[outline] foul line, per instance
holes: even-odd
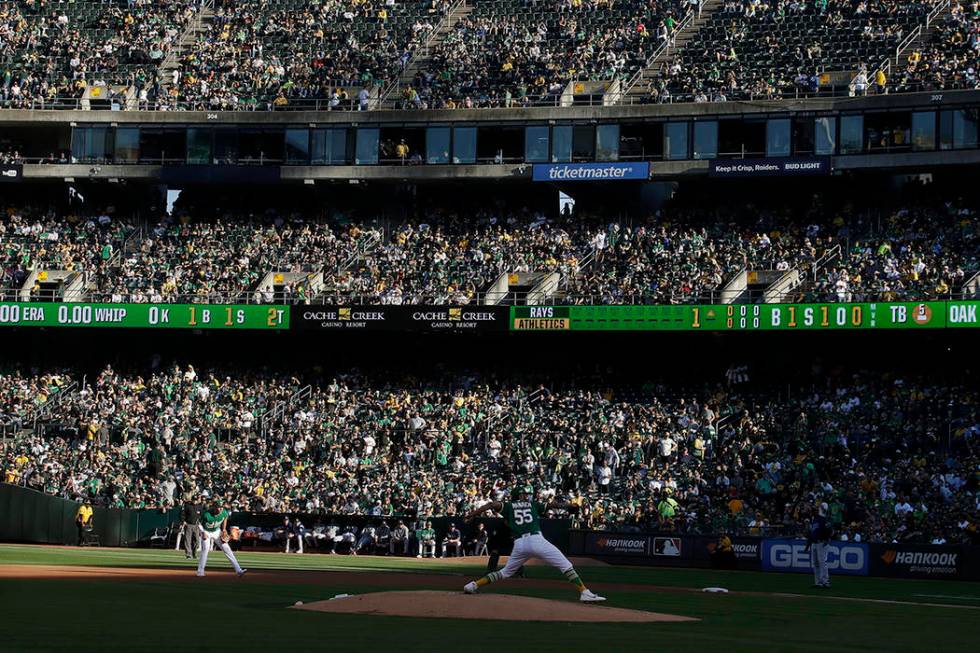
[[[769,593],[770,596],[790,598],[815,599],[820,599],[867,603],[891,605],[901,605],[925,607],[946,608],[974,610],[980,610],[980,606],[962,605],[946,603],[939,603],[907,601],[838,596],[828,595],[817,595],[786,593]],[[912,596],[938,596],[936,595],[924,595],[918,594]],[[954,597],[950,596],[949,598],[959,599],[963,597]]]

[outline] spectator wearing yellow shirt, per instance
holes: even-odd
[[[733,497],[727,504],[732,517],[736,517],[740,515],[740,514],[744,508],[744,502],[737,497]]]
[[[397,158],[404,164],[405,160],[408,158],[409,152],[409,148],[403,138],[396,147],[395,150]]]
[[[84,546],[84,534],[85,530],[90,530],[94,526],[93,509],[89,500],[85,500],[76,513],[75,520],[77,531],[77,542],[78,546]]]

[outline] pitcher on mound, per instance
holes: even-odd
[[[542,536],[539,520],[541,513],[546,511],[547,507],[523,497],[520,490],[514,489],[511,493],[512,502],[490,502],[469,512],[465,517],[466,522],[489,511],[502,514],[514,539],[513,550],[504,568],[498,572],[493,572],[475,581],[471,581],[464,586],[464,593],[474,594],[483,586],[514,575],[529,559],[534,558],[541,560],[557,568],[579,590],[581,602],[599,602],[607,600],[591,591],[584,584],[568,559],[552,544]],[[575,506],[569,505],[563,507],[569,509]],[[552,506],[560,509],[564,506]]]

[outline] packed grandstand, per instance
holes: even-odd
[[[0,297],[30,301],[54,298],[44,283],[44,274],[73,274],[85,280],[72,286],[70,300],[139,303],[164,302],[434,304],[500,303],[489,292],[499,278],[524,272],[553,280],[540,300],[570,304],[670,304],[719,303],[727,283],[744,271],[759,271],[795,281],[768,301],[852,301],[945,299],[961,297],[980,281],[980,238],[975,202],[959,197],[943,201],[919,187],[904,201],[858,205],[815,195],[802,201],[763,197],[741,208],[680,197],[661,209],[627,216],[598,207],[571,215],[514,203],[476,209],[445,203],[415,217],[354,216],[337,206],[331,212],[311,207],[291,211],[279,207],[239,209],[189,202],[171,214],[137,215],[120,207],[49,206],[38,202],[4,206],[5,218],[0,224]],[[282,276],[281,284],[264,283],[269,274]]]
[[[0,5],[0,49],[3,79],[0,106],[7,108],[109,108],[151,110],[226,110],[426,108],[437,109],[555,105],[568,85],[594,82],[611,103],[697,102],[977,88],[979,3],[960,0],[768,0],[278,0],[274,2],[251,0],[78,0],[74,2],[10,0]]]
[[[191,364],[130,372],[107,367],[85,382],[75,370],[10,370],[0,375],[0,411],[34,421],[34,432],[3,451],[4,480],[58,496],[91,498],[97,505],[135,508],[178,507],[186,494],[207,491],[251,512],[394,517],[459,516],[485,501],[498,499],[515,486],[580,507],[572,516],[579,527],[623,531],[647,529],[686,533],[795,534],[802,527],[810,496],[824,497],[839,533],[857,541],[978,543],[976,438],[980,433],[977,386],[877,371],[832,374],[805,387],[763,389],[731,383],[614,385],[588,377],[562,388],[467,373],[427,378],[378,377],[350,370],[309,383],[298,376],[195,367]]]

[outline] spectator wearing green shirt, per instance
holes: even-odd
[[[418,551],[417,558],[424,558],[426,548],[428,548],[428,557],[435,557],[436,541],[435,531],[432,527],[431,521],[424,522],[424,527],[416,530],[416,537],[418,545]]]
[[[674,519],[676,515],[676,510],[679,504],[673,497],[668,494],[658,504],[657,508],[659,515],[660,526],[668,530],[673,530],[674,524]]]

